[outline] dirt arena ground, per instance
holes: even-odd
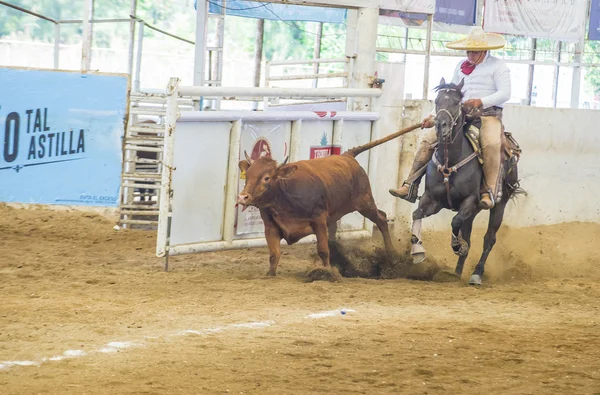
[[[232,251],[171,258],[171,271],[164,273],[161,259],[155,258],[155,232],[113,230],[114,223],[101,216],[76,212],[13,209],[0,205],[0,394],[9,394],[415,394],[600,394],[600,224],[573,223],[524,229],[502,229],[488,264],[484,287],[474,288],[461,283],[442,283],[408,280],[343,279],[339,282],[307,281],[307,272],[315,267],[313,244],[285,247],[278,278],[266,278],[267,254],[265,249]],[[449,233],[425,234],[426,245],[436,261],[454,267],[455,258],[449,249]],[[475,232],[473,250],[463,277],[466,281],[481,249],[482,232]]]

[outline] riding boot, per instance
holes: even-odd
[[[398,189],[389,189],[389,193],[394,196],[408,201],[413,203],[416,201],[417,191],[424,173],[415,179],[412,183],[407,181],[413,178],[414,175],[431,160],[435,149],[432,146],[436,139],[435,131],[432,133],[428,133],[424,136],[423,141],[419,144],[412,167],[407,180],[404,181],[402,186]]]
[[[480,134],[483,157],[483,162],[484,180],[486,187],[487,193],[483,193],[480,203],[481,208],[485,209],[489,209],[493,208],[496,202],[500,200],[502,196],[502,192],[500,184],[501,168],[501,152],[502,146],[501,141],[502,125],[498,118],[490,116],[481,117],[482,122],[481,135]]]

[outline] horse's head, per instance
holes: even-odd
[[[435,99],[436,115],[436,132],[439,139],[447,139],[452,136],[452,132],[455,126],[463,121],[464,117],[462,110],[462,90],[464,83],[463,79],[458,85],[451,83],[447,83],[443,77],[439,85],[434,89],[439,93]]]

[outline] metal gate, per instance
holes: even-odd
[[[328,155],[327,150],[346,149],[379,138],[379,114],[377,110],[377,99],[383,92],[379,89],[359,89],[337,88],[328,89],[250,88],[237,88],[178,86],[179,79],[171,79],[166,96],[164,151],[159,202],[157,257],[207,251],[266,246],[261,221],[243,221],[253,213],[244,214],[236,204],[236,198],[243,184],[238,169],[238,162],[244,155],[245,144],[262,147],[270,152],[276,161],[282,161],[288,154],[291,161],[309,159],[315,151],[318,155]],[[372,112],[284,111],[178,111],[178,97],[272,97],[305,99],[350,97],[370,99]],[[346,215],[340,222],[339,238],[362,238],[371,236],[373,225],[357,213]],[[367,152],[357,159],[370,175],[376,172],[374,157]],[[308,140],[315,139],[327,140],[325,144],[315,146]],[[312,242],[315,236],[304,238],[301,242]],[[266,132],[273,133],[264,138]]]

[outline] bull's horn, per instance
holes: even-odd
[[[248,155],[246,151],[247,150],[244,150],[244,154],[247,161],[251,164],[253,163],[253,161]]]
[[[282,163],[282,165],[284,165],[288,162],[289,158],[289,156],[287,156]]]

